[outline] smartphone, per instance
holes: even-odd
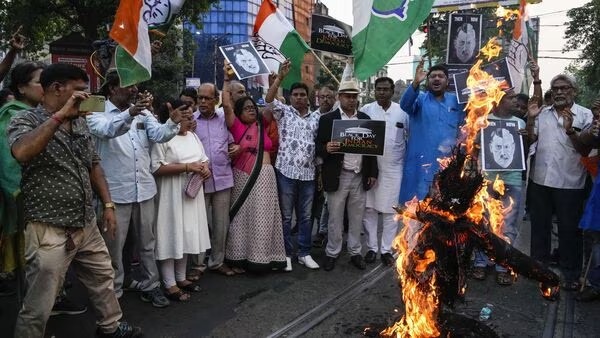
[[[105,98],[104,96],[94,95],[90,95],[89,97],[81,102],[79,108],[80,111],[93,112],[104,112],[105,110]]]

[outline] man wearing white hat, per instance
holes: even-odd
[[[341,143],[331,141],[332,128],[334,120],[347,120],[370,119],[367,114],[357,111],[359,90],[356,81],[341,81],[338,92],[339,108],[332,112],[322,116],[319,121],[319,126],[316,143],[317,155],[323,159],[322,172],[323,185],[328,197],[329,222],[328,229],[328,242],[326,248],[326,257],[324,263],[324,270],[329,271],[334,268],[336,260],[342,250],[343,233],[344,206],[347,206],[349,223],[347,247],[353,265],[360,269],[365,269],[366,265],[361,253],[361,247],[360,236],[366,200],[366,191],[376,184],[378,173],[376,157],[356,154],[349,154],[339,153]]]

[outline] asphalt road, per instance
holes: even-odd
[[[309,270],[297,264],[291,273],[275,272],[263,275],[248,274],[228,277],[209,272],[199,281],[204,291],[193,295],[191,302],[174,304],[164,309],[156,309],[140,301],[138,293],[126,293],[121,301],[126,320],[142,327],[146,337],[257,337],[280,336],[291,337],[299,335],[306,337],[363,337],[366,331],[369,335],[391,324],[401,316],[403,309],[395,272],[376,263],[367,266],[367,270],[360,271],[350,265],[348,256],[344,254],[339,259],[335,269],[330,272]],[[600,318],[599,303],[580,304],[572,301],[572,294],[562,293],[560,302],[547,302],[540,296],[536,282],[521,278],[511,287],[499,287],[491,276],[484,282],[470,280],[465,303],[457,305],[452,311],[477,319],[481,307],[488,303],[494,306],[491,318],[485,323],[501,337],[600,337]],[[47,337],[93,337],[95,326],[92,308],[87,313],[76,316],[53,316],[47,326]],[[0,297],[0,336],[10,338],[16,312],[16,302],[11,297]],[[529,241],[528,224],[524,223],[517,246],[525,250]],[[85,292],[77,282],[71,292],[76,301],[86,301]],[[318,262],[322,258],[323,249],[313,249],[313,256]]]

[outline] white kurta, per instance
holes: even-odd
[[[182,173],[178,175],[166,176],[158,176],[156,180],[158,191],[157,197],[156,238],[156,260],[183,258],[183,254],[198,254],[210,248],[210,241],[203,189],[193,199],[186,196],[184,192],[189,173]],[[179,163],[190,163],[198,161],[203,162],[209,160],[200,141],[194,132],[187,132],[185,136],[177,135],[168,142],[154,145],[151,152],[151,169],[154,173],[161,165]]]
[[[398,205],[398,199],[402,177],[409,119],[407,114],[401,109],[398,103],[392,102],[390,107],[386,111],[376,102],[372,102],[362,107],[360,110],[368,115],[373,120],[386,121],[386,131],[384,152],[384,156],[377,156],[379,173],[376,185],[367,192],[366,207],[375,209],[380,212],[385,213],[395,213],[391,206]]]

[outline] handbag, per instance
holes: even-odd
[[[185,187],[185,194],[190,198],[195,198],[199,192],[202,187],[203,183],[203,178],[197,173],[193,173],[189,175],[188,176],[188,180]]]

